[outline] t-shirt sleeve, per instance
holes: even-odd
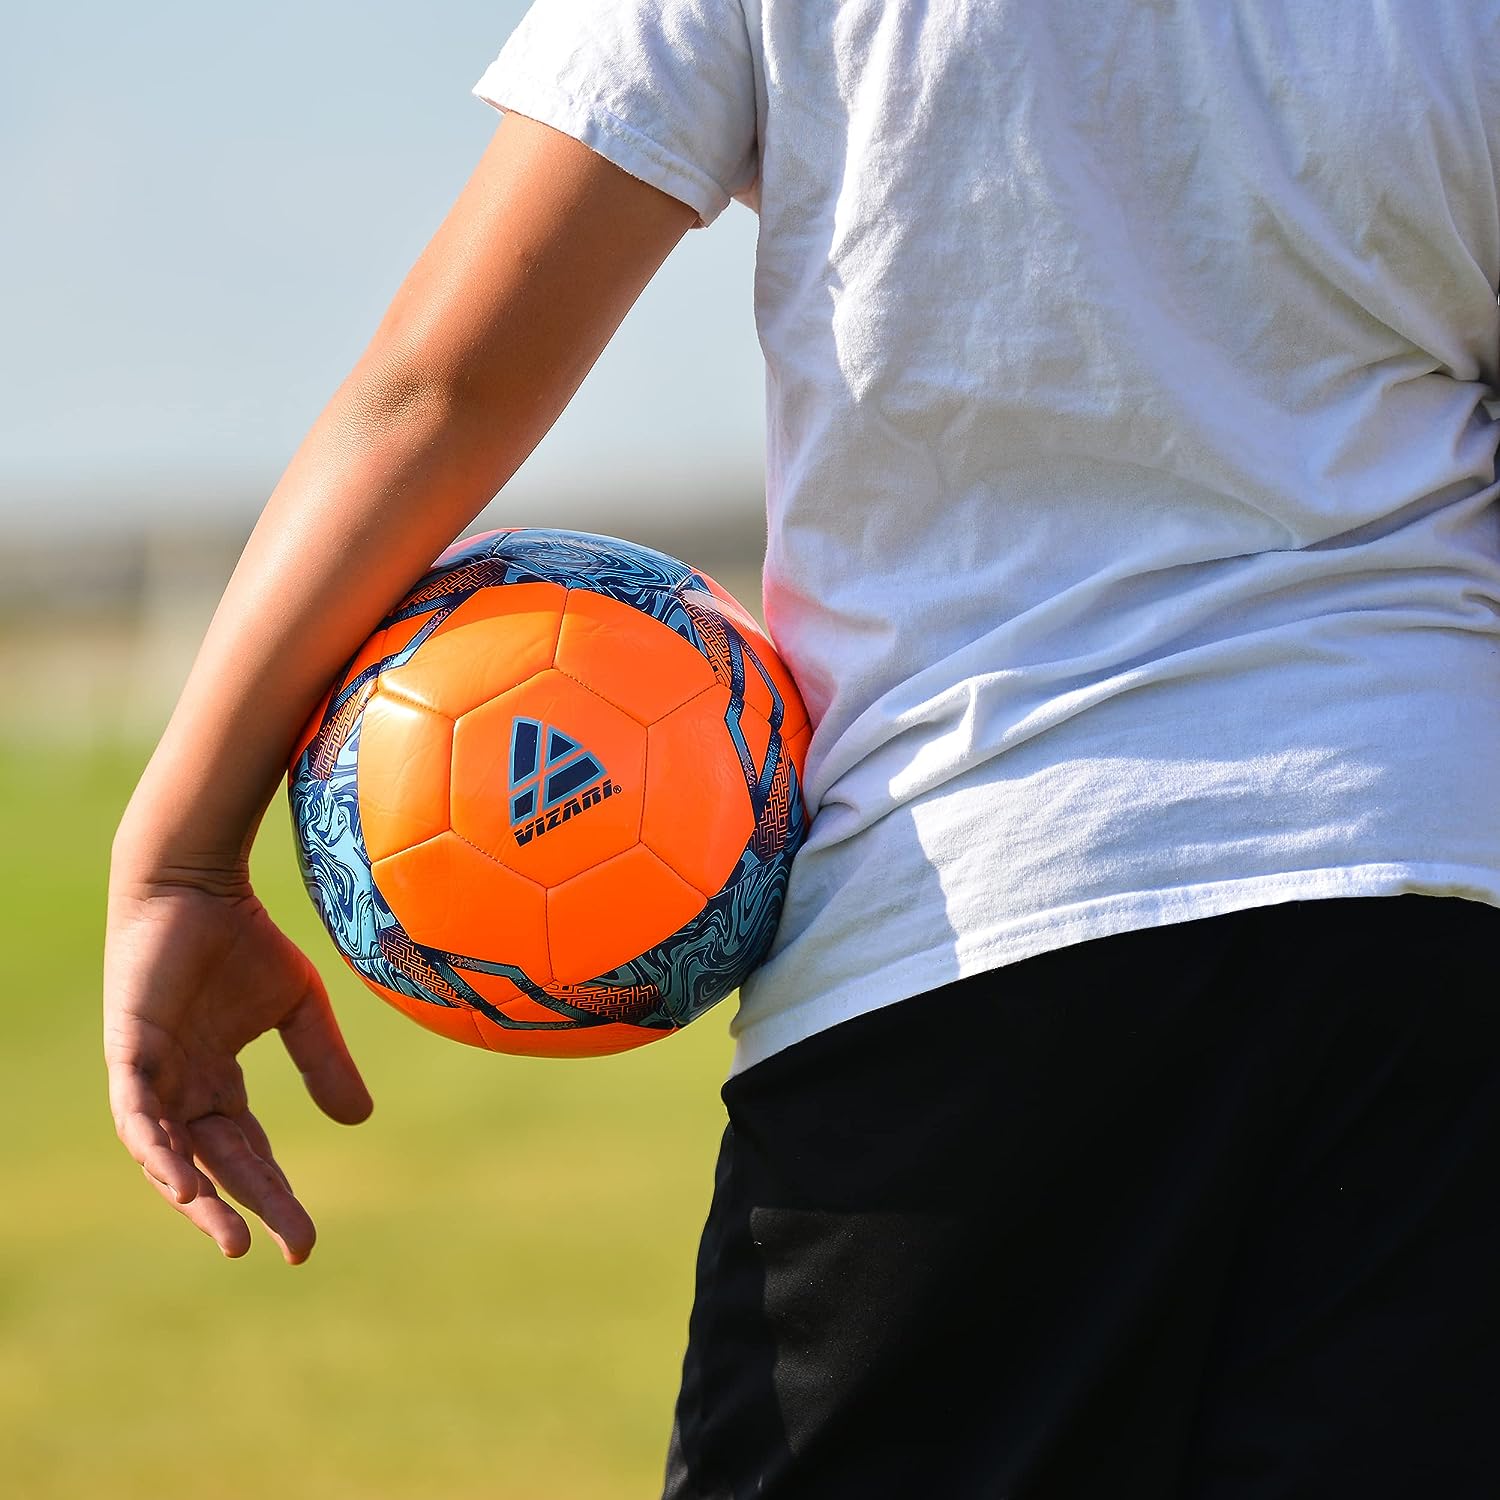
[[[735,197],[750,198],[758,175],[755,77],[742,0],[536,0],[473,90],[478,97],[498,109],[522,114],[570,135],[627,172],[691,206],[705,226]]]

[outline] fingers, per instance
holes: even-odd
[[[226,1257],[235,1258],[246,1254],[252,1239],[246,1221],[219,1197],[212,1182],[194,1162],[192,1141],[181,1128],[162,1118],[161,1105],[153,1089],[138,1071],[123,1064],[110,1067],[110,1099],[114,1110],[117,1136],[140,1166],[149,1184],[200,1231],[212,1238]]]
[[[276,1171],[289,1192],[294,1192],[284,1171],[274,1156],[269,1140],[256,1117],[248,1111],[237,1117],[237,1121],[251,1149]]]
[[[356,1124],[369,1117],[374,1104],[342,1037],[321,979],[314,972],[304,998],[278,1026],[286,1049],[302,1075],[310,1096],[323,1112],[339,1123]]]
[[[147,1179],[188,1221],[213,1240],[227,1258],[237,1258],[246,1254],[251,1245],[250,1229],[242,1217],[219,1197],[211,1180],[203,1172],[194,1170],[198,1180],[194,1197],[186,1203],[177,1201],[166,1187],[147,1173]]]
[[[199,1174],[188,1153],[180,1149],[161,1122],[163,1111],[154,1090],[138,1072],[122,1064],[110,1068],[110,1095],[117,1136],[148,1177],[161,1187],[170,1200],[178,1204],[191,1202],[199,1190]]]
[[[192,1121],[187,1128],[197,1160],[218,1186],[257,1216],[280,1245],[284,1258],[293,1265],[307,1259],[317,1235],[311,1218],[291,1191],[286,1178],[272,1159],[264,1133],[250,1115],[232,1118],[214,1113]],[[244,1127],[247,1121],[256,1144],[252,1145]]]
[[[248,1112],[233,1119],[220,1115],[205,1116],[185,1127],[152,1118],[145,1110],[134,1110],[117,1123],[117,1131],[151,1185],[199,1230],[214,1240],[226,1258],[243,1256],[251,1247],[251,1232],[243,1217],[217,1193],[215,1183],[262,1219],[289,1264],[300,1264],[310,1253],[317,1236],[311,1218],[295,1197],[259,1122]]]

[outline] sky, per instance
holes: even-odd
[[[249,8],[165,0],[137,6],[62,0],[10,9],[0,59],[0,530],[257,510],[300,439],[372,334],[385,306],[482,152],[498,117],[469,90],[526,8],[524,0],[452,0],[434,7],[375,0],[269,0]],[[501,498],[529,525],[556,499],[566,525],[637,506],[760,505],[764,381],[752,315],[755,216],[733,203],[709,229],[690,232],[641,299],[577,397]]]

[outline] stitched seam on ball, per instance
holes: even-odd
[[[383,855],[369,862],[373,874],[378,866],[392,860],[400,858],[435,841],[444,837],[452,829],[444,829],[435,834],[431,834],[415,843],[405,845],[389,854]]]
[[[377,677],[373,695],[382,695],[398,703],[447,720],[451,726],[456,726],[456,719],[451,714],[427,704],[403,692],[398,685],[387,686]]]
[[[509,866],[499,857],[466,837],[455,829],[451,828],[448,831],[457,839],[515,877],[534,885],[539,883]]]
[[[574,674],[564,667],[558,664],[554,658],[553,669],[608,706],[627,717],[643,729],[649,729],[650,725],[629,709],[608,697],[595,686]]]
[[[557,656],[560,644],[563,622],[566,615],[570,597],[574,589],[568,585],[563,585],[564,596],[561,607],[557,610],[557,618],[556,631],[550,654],[550,661],[553,668],[557,670]]]

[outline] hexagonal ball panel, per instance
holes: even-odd
[[[648,726],[715,683],[714,670],[701,653],[669,627],[617,599],[580,589],[570,590],[555,655],[555,666],[643,724]]]
[[[567,591],[552,583],[533,583],[484,588],[471,595],[434,629],[405,664],[388,668],[381,676],[381,687],[456,718],[551,665]]]
[[[724,885],[752,835],[754,820],[745,774],[724,720],[731,697],[727,688],[718,685],[651,726],[647,733],[646,799],[640,841],[704,896],[714,896]]]
[[[548,670],[459,718],[454,735],[451,814],[455,831],[541,886],[552,887],[636,844],[639,835],[644,788],[646,731],[638,723],[557,670]],[[604,767],[604,781],[582,782],[547,806],[547,776],[568,767],[566,754],[549,764],[548,753],[554,731]],[[512,763],[517,719],[542,726],[538,758],[529,765]],[[531,788],[531,806],[515,816],[514,799]],[[527,774],[534,765],[541,778]]]
[[[470,957],[515,965],[540,985],[551,978],[547,948],[545,894],[538,885],[512,872],[450,831],[375,863],[373,871],[377,886],[408,935],[420,943]]]
[[[375,862],[433,837],[449,828],[449,789],[453,722],[444,715],[377,690],[366,705],[361,721],[358,760],[359,811],[368,858]]]
[[[548,891],[548,924],[550,955],[557,984],[576,984],[602,976],[668,938],[702,910],[706,899],[641,845]]]

